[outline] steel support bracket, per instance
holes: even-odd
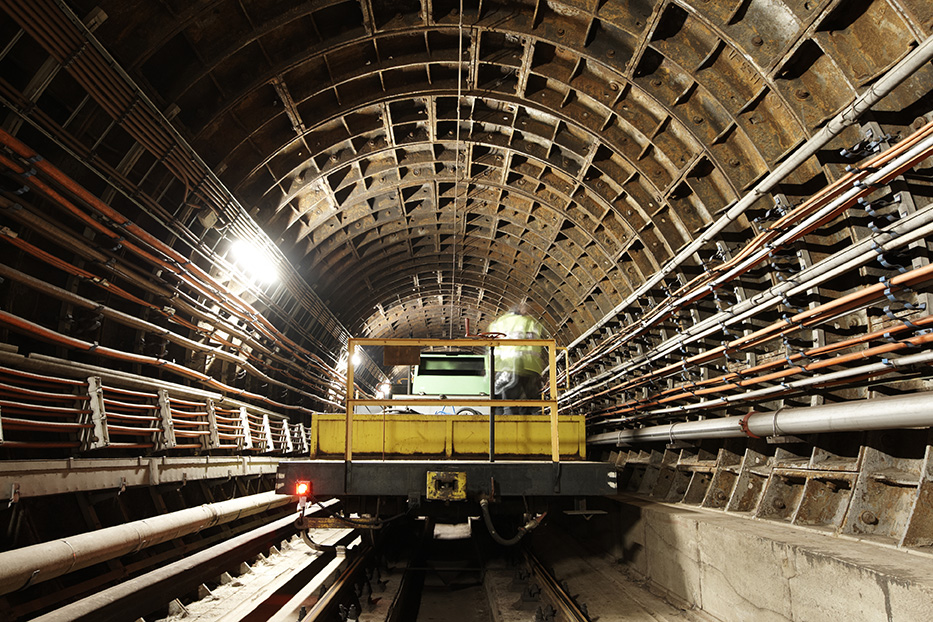
[[[786,444],[803,443],[807,441],[797,436],[789,435],[775,435],[766,437],[767,444]]]

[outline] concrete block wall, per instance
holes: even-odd
[[[619,502],[622,556],[617,560],[652,587],[683,606],[694,607],[723,621],[794,622],[836,620],[876,622],[933,620],[933,556],[879,544],[820,533],[811,530],[713,511],[654,502],[620,495]]]

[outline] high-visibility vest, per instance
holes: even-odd
[[[538,346],[500,346],[495,348],[495,371],[508,371],[519,374],[541,374],[546,367],[544,358],[545,348]],[[540,323],[530,316],[524,316],[509,312],[499,318],[490,324],[487,330],[489,332],[506,334],[506,338],[519,339],[538,339],[543,338],[544,330]]]

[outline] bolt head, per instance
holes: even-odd
[[[877,525],[879,521],[878,517],[874,513],[869,510],[863,510],[859,515],[860,521],[868,525]]]

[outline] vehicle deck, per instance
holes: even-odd
[[[311,482],[314,496],[407,496],[414,494],[425,495],[431,473],[462,474],[465,479],[465,494],[469,497],[485,494],[500,496],[583,496],[616,494],[616,467],[606,462],[566,461],[561,462],[520,460],[512,461],[464,460],[450,461],[416,460],[356,460],[349,462],[338,460],[291,460],[280,463],[276,487],[277,492],[286,493],[293,490],[298,481]]]

